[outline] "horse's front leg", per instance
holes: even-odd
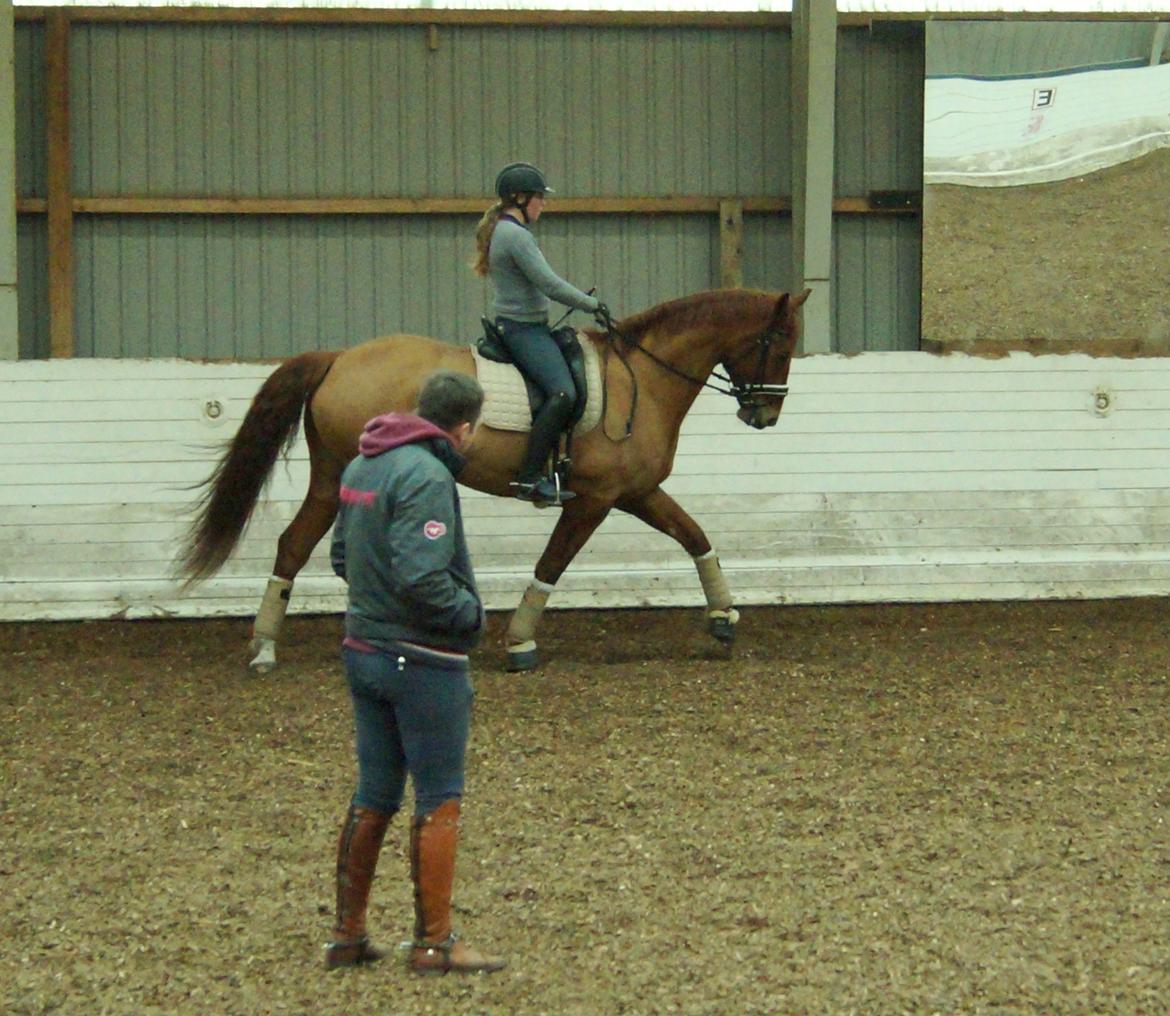
[[[611,509],[611,503],[582,496],[570,501],[563,509],[547,545],[535,568],[535,574],[510,620],[506,634],[508,671],[534,670],[538,663],[537,644],[535,640],[535,631],[548,599],[561,575]]]
[[[731,592],[716,555],[704,531],[673,499],[659,488],[644,497],[618,501],[617,507],[645,522],[653,528],[673,538],[693,557],[707,602],[708,631],[720,642],[729,645],[734,642],[736,625],[740,615],[734,607]]]

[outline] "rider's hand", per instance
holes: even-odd
[[[614,323],[609,309],[605,303],[599,301],[597,308],[593,311],[594,318],[598,325],[604,328],[608,331],[613,329]]]

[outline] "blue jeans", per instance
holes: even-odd
[[[416,817],[425,816],[447,800],[461,797],[464,789],[464,766],[474,692],[465,663],[434,665],[421,656],[381,651],[370,653],[347,648],[342,650],[354,711],[359,778],[353,804],[392,815],[402,806],[407,773],[413,781]]]

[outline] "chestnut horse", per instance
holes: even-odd
[[[798,309],[807,297],[736,289],[705,292],[665,303],[619,322],[606,334],[589,331],[583,339],[597,345],[602,359],[606,412],[600,425],[574,439],[570,488],[578,497],[566,503],[507,631],[509,667],[522,670],[536,665],[535,629],[553,586],[610,510],[616,507],[675,539],[694,558],[706,599],[711,634],[731,643],[738,614],[708,538],[694,520],[659,487],[671,471],[683,417],[718,365],[726,372],[721,390],[739,400],[738,419],[758,429],[774,425],[782,408],[791,359],[799,337]],[[235,548],[277,458],[296,438],[302,413],[311,466],[308,492],[296,516],[280,536],[274,568],[254,624],[251,667],[262,672],[275,664],[276,644],[295,577],[332,524],[338,511],[340,472],[357,453],[358,438],[366,421],[384,412],[411,412],[423,380],[437,368],[474,372],[471,348],[413,335],[391,335],[340,352],[312,351],[288,359],[264,382],[220,462],[206,482],[178,567],[189,585],[213,575]],[[479,427],[458,482],[480,491],[505,497],[521,463],[527,435]]]

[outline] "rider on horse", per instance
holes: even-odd
[[[578,396],[570,372],[549,328],[549,300],[592,313],[608,321],[609,310],[595,297],[578,289],[559,277],[548,264],[528,227],[540,218],[546,194],[552,192],[540,170],[528,163],[510,163],[497,176],[495,187],[498,200],[486,211],[476,231],[478,257],[473,267],[478,275],[489,277],[494,287],[493,312],[504,345],[521,371],[539,387],[545,399],[533,421],[527,451],[515,485],[518,498],[542,505],[560,505],[576,495],[562,488],[548,475],[547,464],[551,453],[568,422]]]

